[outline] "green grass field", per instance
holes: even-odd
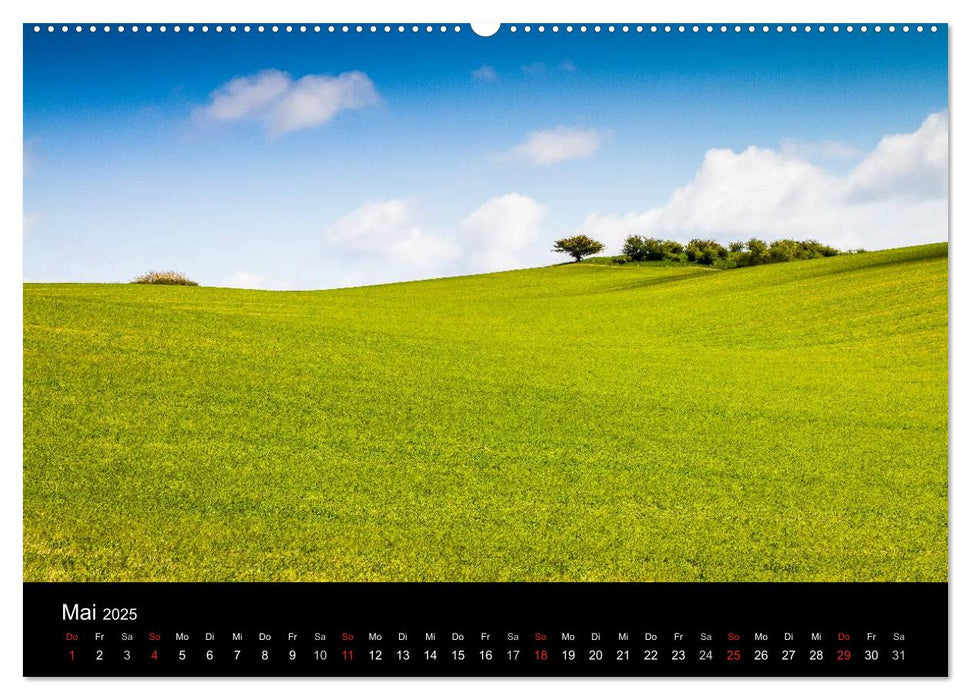
[[[320,292],[271,292],[131,285],[25,284],[24,288],[24,580],[428,580],[483,581],[947,580],[947,246],[943,244],[727,271],[691,266],[617,266],[578,264],[478,276]]]

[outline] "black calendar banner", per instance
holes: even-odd
[[[946,676],[948,672],[947,584],[937,583],[589,583],[50,583],[25,585],[25,676],[821,676]]]

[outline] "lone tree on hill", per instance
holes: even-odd
[[[603,244],[584,235],[578,235],[554,241],[553,251],[566,253],[570,255],[578,262],[584,257],[601,252],[604,248]]]

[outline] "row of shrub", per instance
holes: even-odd
[[[623,264],[627,262],[655,261],[687,262],[723,268],[732,268],[840,255],[842,251],[814,240],[799,241],[790,239],[781,239],[768,243],[755,237],[745,242],[734,242],[725,246],[713,240],[696,238],[683,245],[676,241],[632,235],[626,239],[621,255],[612,259],[616,263]]]

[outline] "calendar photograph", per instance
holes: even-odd
[[[23,573],[24,583],[942,583],[948,580],[948,32],[946,24],[793,25],[505,24],[484,33],[469,25],[185,24],[25,24],[23,32]]]

